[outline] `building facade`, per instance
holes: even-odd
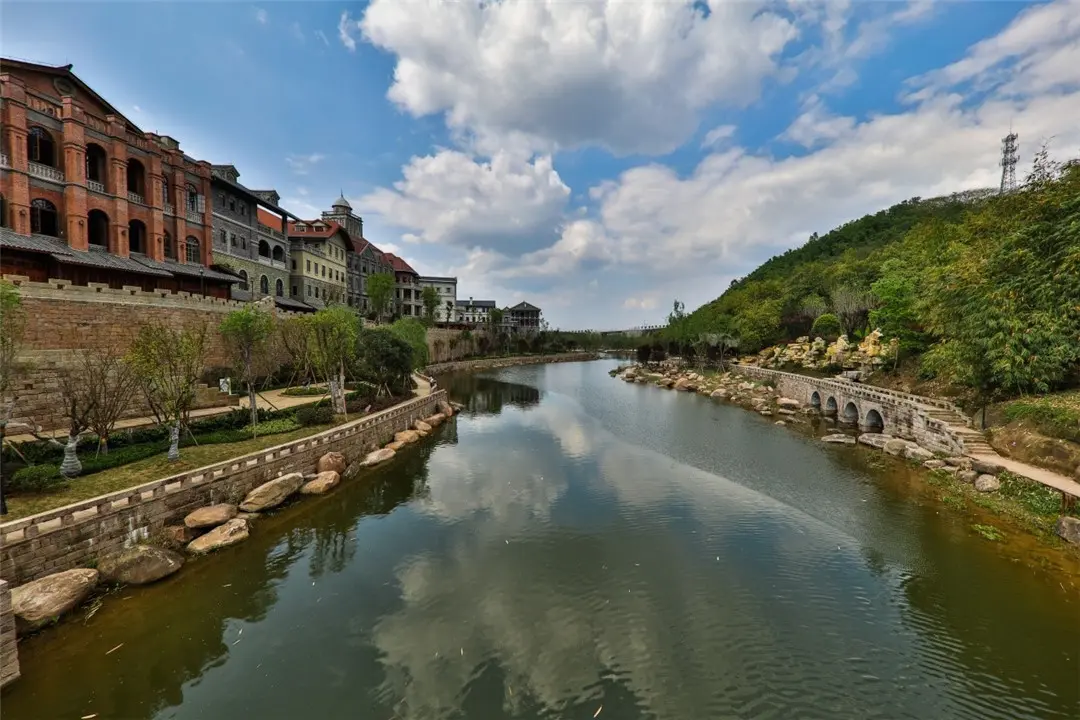
[[[117,288],[129,286],[151,291],[161,289],[227,297],[235,277],[212,269],[211,209],[207,201],[211,188],[211,165],[185,155],[175,139],[142,131],[71,72],[72,65],[56,67],[3,59],[0,63],[0,265],[3,274],[25,275],[32,280],[62,279],[77,285],[101,283]]]
[[[275,191],[252,191],[239,183],[239,173],[233,165],[213,165],[211,174],[213,231],[213,249],[216,264],[237,274],[241,281],[232,287],[232,299],[247,301],[269,296],[289,298],[289,244],[286,234],[289,214],[277,206],[278,196]]]
[[[427,312],[422,303],[422,293],[424,288],[433,287],[439,296],[439,302],[435,312],[434,320],[438,323],[448,323],[454,321],[454,313],[457,301],[456,291],[457,287],[457,277],[442,277],[422,276],[418,278],[421,290],[421,306],[422,312]]]
[[[289,222],[288,235],[290,246],[290,297],[319,309],[334,304],[345,304],[347,297],[348,256],[352,251],[351,239],[346,231],[335,222],[327,222],[321,220]]]
[[[322,219],[327,222],[335,222],[349,234],[352,252],[348,253],[346,283],[346,303],[365,316],[371,312],[371,306],[367,291],[367,278],[371,275],[379,273],[394,273],[394,268],[384,254],[375,246],[363,237],[363,219],[353,213],[351,206],[342,194],[328,211],[323,211]]]
[[[485,325],[489,323],[491,311],[497,307],[496,302],[492,300],[475,300],[470,297],[467,301],[463,300],[456,301],[455,310],[455,322],[477,325]]]
[[[395,276],[395,292],[393,314],[402,317],[422,317],[424,313],[421,296],[421,288],[419,284],[419,274],[402,259],[392,253],[383,253],[392,268]]]
[[[542,313],[541,309],[527,302],[522,302],[504,310],[504,321],[508,323],[513,332],[533,334],[540,331],[542,320]]]

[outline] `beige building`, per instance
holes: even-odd
[[[457,300],[456,292],[457,282],[457,277],[444,277],[420,276],[419,281],[421,292],[421,304],[423,288],[433,287],[439,296],[439,303],[435,312],[435,322],[449,323],[454,321],[454,313]]]
[[[346,300],[348,265],[348,254],[353,249],[348,234],[338,223],[320,220],[289,222],[288,230],[290,249],[290,297],[318,308],[337,303],[344,304]]]

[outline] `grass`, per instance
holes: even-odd
[[[1052,437],[1080,443],[1080,390],[1071,391],[1018,399],[1004,403],[998,408],[1005,423],[1016,421],[1026,421],[1042,434]]]
[[[993,526],[984,524],[972,524],[971,528],[981,536],[990,541],[999,542],[1005,539],[1005,535],[1000,530]]]
[[[289,432],[229,443],[184,447],[178,461],[170,462],[165,451],[148,458],[70,481],[64,489],[53,493],[21,496],[17,494],[7,498],[9,513],[2,520],[8,521],[51,510],[73,503],[159,479],[316,434],[335,426],[330,424],[302,428]]]

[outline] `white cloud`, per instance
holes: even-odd
[[[269,21],[269,17],[267,11],[261,8],[257,8],[255,12],[255,18],[258,23],[262,25],[266,25]]]
[[[700,110],[718,104],[743,106],[757,99],[763,80],[778,73],[780,56],[798,32],[790,20],[762,3],[709,3],[708,14],[691,1],[656,3],[591,0],[570,3],[557,0],[507,0],[497,3],[460,2],[434,3],[423,0],[373,0],[360,22],[366,40],[398,57],[389,98],[415,116],[445,112],[447,126],[470,139],[485,155],[504,148],[550,151],[589,144],[601,145],[617,153],[663,153],[675,149],[695,131]],[[342,27],[350,26],[343,14]]]
[[[657,306],[657,299],[653,296],[643,296],[641,297],[629,297],[624,300],[623,307],[629,309],[651,310]]]
[[[358,22],[352,19],[348,11],[342,11],[338,25],[338,36],[340,41],[350,52],[354,52],[356,48],[356,38],[354,35],[358,30]]]
[[[329,40],[325,34],[320,30],[315,30],[314,34],[325,46],[329,47]]]
[[[314,165],[322,161],[326,157],[318,152],[305,155],[291,155],[286,157],[285,161],[287,165],[295,174],[302,175],[306,175]]]
[[[378,213],[393,225],[407,230],[406,241],[525,251],[546,245],[556,239],[556,229],[570,193],[553,167],[551,157],[543,156],[530,161],[499,152],[488,162],[478,162],[466,154],[451,150],[441,150],[434,155],[415,157],[403,168],[403,178],[391,189],[382,188],[356,201],[360,208]]]
[[[736,125],[723,125],[715,128],[707,133],[702,144],[702,148],[708,148],[715,147],[722,144],[726,140],[731,138],[737,130]]]

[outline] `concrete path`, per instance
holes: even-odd
[[[967,457],[999,465],[1014,474],[1039,483],[1074,497],[1080,497],[1080,483],[1064,475],[992,453],[968,453]]]
[[[432,392],[431,384],[426,377],[417,373],[413,373],[412,377],[417,386],[413,392],[416,397],[423,397],[428,395]]]

